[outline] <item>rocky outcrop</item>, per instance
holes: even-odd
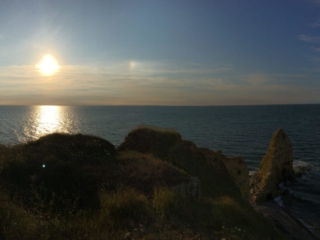
[[[205,148],[199,148],[198,152],[199,151],[206,161],[206,164],[216,169],[225,170],[227,166],[226,167],[225,162],[229,159],[224,155],[223,155],[221,150],[213,151],[209,149]]]
[[[134,189],[145,194],[149,196],[153,195],[155,188],[159,188],[166,187],[173,189],[178,185],[186,191],[178,191],[183,195],[197,195],[192,189],[194,176],[193,178],[185,172],[178,168],[149,154],[144,154],[136,152],[130,152],[128,153],[120,153],[118,156],[119,161],[117,165],[118,169],[116,169],[117,173],[121,172],[121,175],[117,174],[119,178],[113,179],[117,182]],[[200,186],[200,183],[196,184]]]
[[[1,184],[1,187],[7,188],[15,194],[15,192],[24,192],[30,199],[25,198],[25,204],[29,204],[33,192],[29,190],[31,186],[37,189],[41,186],[49,192],[55,192],[56,199],[78,196],[77,200],[79,204],[80,208],[87,208],[98,204],[99,193],[100,187],[108,171],[115,170],[117,162],[115,146],[105,139],[93,136],[78,134],[53,133],[42,137],[35,141],[32,141],[25,144],[8,147],[4,154],[0,150],[0,177],[5,184]]]
[[[308,163],[300,161],[294,161],[293,165],[293,169],[295,176],[296,177],[300,177],[305,173],[311,170],[312,169],[312,165]]]
[[[249,171],[242,157],[231,157],[227,158],[223,158],[222,160],[236,185],[238,186],[241,192],[242,197],[246,200],[250,199],[249,198],[250,193],[249,184]]]
[[[227,158],[219,151],[215,152],[204,148],[199,148],[193,143],[189,141],[181,139],[181,135],[173,130],[169,130],[156,128],[140,127],[130,132],[124,142],[116,149],[121,153],[133,151],[146,154],[150,154],[179,168],[186,172],[189,175],[194,177],[197,176],[201,182],[201,195],[205,196],[216,197],[223,195],[233,196],[237,198],[241,198],[240,190],[233,180],[222,160],[222,159]],[[188,192],[188,186],[184,186],[183,192]]]
[[[223,152],[219,150],[217,151],[212,151],[208,149],[203,148],[199,149],[199,150],[203,155],[207,161],[206,163],[216,169],[224,169],[226,168],[233,181],[239,189],[243,198],[246,200],[250,199],[249,198],[249,172],[247,167],[242,157],[227,157],[221,153]]]
[[[295,218],[288,212],[273,201],[268,201],[270,202],[265,202],[255,206],[255,210],[263,215],[267,218],[271,220],[275,228],[281,231],[288,239],[295,240],[301,239],[306,240],[314,240],[319,238],[302,224],[299,220]]]
[[[294,176],[293,167],[293,151],[290,140],[286,134],[283,129],[279,129],[274,133],[265,156],[262,159],[259,168],[258,172],[253,176],[251,183],[251,197],[254,202],[260,202],[269,199],[271,199],[279,192],[278,187],[279,183],[287,181],[292,180]]]
[[[195,198],[200,198],[201,196],[201,191],[200,182],[199,178],[195,177],[191,177],[188,182],[182,183],[178,185],[172,187],[173,190],[179,194],[180,194],[183,196],[191,196]]]

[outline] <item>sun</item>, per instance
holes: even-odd
[[[48,54],[49,55],[45,55],[42,59],[36,66],[36,67],[43,75],[50,76],[56,73],[60,68],[60,67],[54,57]]]

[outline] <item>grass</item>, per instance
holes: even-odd
[[[151,200],[145,195],[133,190],[125,190],[123,189],[113,193],[108,193],[102,190],[100,196],[101,206],[98,211],[80,211],[67,215],[58,215],[54,213],[45,213],[34,211],[26,211],[16,203],[10,203],[8,200],[6,205],[1,205],[0,210],[2,222],[7,223],[3,227],[7,239],[123,239],[126,232],[131,232],[139,239],[143,237],[146,239],[216,239],[217,236],[224,237],[228,239],[273,239],[283,239],[280,234],[275,233],[271,225],[263,225],[261,229],[265,231],[251,233],[254,226],[246,226],[247,223],[234,217],[245,214],[240,206],[232,200],[227,198],[217,200],[207,199],[200,199],[198,200],[183,198],[166,188],[155,190],[154,196]],[[266,223],[263,219],[253,219],[258,220],[262,223]],[[251,217],[250,213],[247,218]]]
[[[58,134],[49,135],[32,142],[20,145],[0,148],[0,239],[123,239],[126,233],[130,232],[134,239],[244,239],[284,239],[280,232],[262,216],[256,213],[241,197],[240,193],[225,170],[218,164],[208,161],[203,151],[190,142],[181,140],[181,135],[171,130],[150,129],[143,127],[135,130],[129,134],[124,144],[116,150],[112,144],[105,140],[93,136]],[[201,181],[203,196],[199,198],[180,195],[171,188],[188,180],[191,176],[197,176]]]

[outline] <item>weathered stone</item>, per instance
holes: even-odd
[[[293,179],[294,175],[293,168],[293,152],[290,140],[286,134],[283,129],[278,129],[274,134],[269,145],[267,152],[263,158],[262,158],[258,172],[253,176],[251,184],[252,190],[252,201],[257,202],[262,201],[273,198],[279,191],[278,186],[280,182],[284,182]]]
[[[270,202],[265,202],[261,203],[254,208],[257,212],[261,213],[273,223],[275,228],[282,232],[287,238],[285,239],[298,240],[312,240],[319,239],[320,236],[316,229],[309,229],[302,224],[299,220],[294,217],[289,213],[278,205],[278,204],[273,201],[268,201]]]
[[[249,182],[249,171],[242,157],[231,157],[227,158],[222,158],[222,160],[232,178],[235,183],[239,188],[241,192],[242,197],[246,200],[248,200],[250,195]]]
[[[207,165],[211,166],[222,171],[226,169],[235,184],[239,189],[243,198],[246,200],[250,199],[249,198],[249,172],[247,167],[245,163],[242,158],[243,157],[229,157],[229,158],[224,155],[223,155],[221,150],[213,151],[212,151],[208,149],[202,148],[198,150],[200,150],[206,160]]]
[[[201,196],[201,189],[200,182],[199,178],[195,177],[190,177],[189,181],[180,184],[172,187],[173,190],[178,193],[184,196],[191,196],[196,198],[200,198]]]
[[[141,127],[130,132],[123,143],[117,148],[118,152],[122,152],[133,151],[146,154],[150,154],[175,166],[181,169],[190,176],[197,176],[201,182],[201,195],[206,196],[217,197],[223,195],[242,197],[239,189],[232,179],[226,167],[220,158],[226,157],[219,152],[215,152],[204,148],[199,148],[193,143],[189,141],[181,139],[181,135],[175,131],[155,128]],[[169,187],[177,185],[175,184]]]
[[[0,143],[0,151],[7,149],[8,148],[4,145]]]
[[[293,169],[295,176],[296,177],[300,177],[305,173],[311,170],[312,166],[311,164],[305,162],[299,161],[295,161],[293,164]]]
[[[221,150],[213,151],[209,149],[205,148],[199,148],[199,150],[206,161],[206,163],[208,166],[212,166],[213,168],[218,170],[225,171],[226,169],[226,167],[224,163],[227,158],[225,155],[223,155]]]
[[[124,240],[131,240],[132,238],[132,236],[131,232],[127,232],[124,237]]]

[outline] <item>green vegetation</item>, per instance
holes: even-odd
[[[117,149],[109,142],[98,137],[81,135],[53,134],[43,137],[36,141],[10,147],[0,146],[0,239],[123,239],[127,232],[135,239],[284,239],[280,232],[267,220],[252,209],[241,197],[239,191],[230,178],[223,166],[208,160],[203,151],[190,142],[181,140],[180,134],[172,130],[154,129],[143,127],[131,132],[121,146]],[[203,195],[199,198],[182,195],[173,190],[175,186],[189,181],[190,176],[199,177]]]

